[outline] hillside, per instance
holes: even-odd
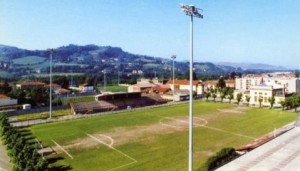
[[[56,50],[53,56],[53,73],[62,73],[66,74],[70,73],[87,73],[92,74],[101,73],[105,70],[109,76],[117,76],[119,70],[120,76],[126,78],[149,77],[160,76],[158,77],[170,78],[172,71],[172,60],[164,58],[133,54],[125,51],[118,47],[104,46],[88,45],[82,46],[70,44],[71,45],[56,48]],[[12,77],[15,76],[19,77],[27,75],[44,75],[49,73],[50,54],[45,50],[28,50],[10,46],[0,45],[0,71],[2,76]],[[196,74],[223,74],[235,71],[241,72],[244,71],[240,68],[228,65],[218,65],[208,62],[195,62],[194,66]],[[185,62],[175,61],[175,69],[176,75],[183,75],[189,69],[189,63]]]

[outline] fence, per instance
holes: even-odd
[[[152,106],[148,106],[144,107],[127,109],[115,111],[104,112],[91,114],[77,115],[68,115],[56,118],[49,119],[38,119],[25,121],[17,122],[12,122],[11,124],[16,127],[33,125],[38,124],[51,122],[55,122],[60,121],[77,119],[82,118],[86,118],[98,116],[104,115],[108,115],[117,114],[125,112],[130,112],[135,111],[148,109],[153,108],[158,108],[162,107],[175,105],[180,104],[188,103],[190,101],[184,101],[182,102],[172,102],[164,104]]]

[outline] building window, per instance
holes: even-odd
[[[264,97],[264,102],[266,103],[268,99],[266,98],[268,97]]]
[[[254,101],[257,102],[257,96],[254,96]]]

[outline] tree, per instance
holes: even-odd
[[[9,85],[7,81],[5,80],[3,84],[1,85],[0,86],[0,93],[4,94],[8,94],[12,89]]]
[[[237,96],[237,98],[238,106],[242,98],[242,93],[238,93]]]
[[[225,95],[222,91],[220,95],[221,101],[222,103],[224,98],[225,98]]]
[[[62,88],[68,89],[69,87],[69,79],[65,76],[55,76],[53,79],[53,83],[59,84]]]
[[[269,97],[268,100],[270,104],[270,108],[272,109],[275,102],[275,98],[272,94],[272,97]]]
[[[190,71],[189,70],[185,72],[184,78],[188,80],[190,79]],[[198,80],[197,75],[193,70],[193,80]]]
[[[208,101],[208,99],[211,95],[211,93],[207,92],[205,92],[206,101]]]
[[[283,111],[286,105],[286,101],[285,100],[283,101],[278,102],[281,104],[282,108]]]
[[[297,109],[300,105],[300,95],[297,93],[294,94],[290,97],[290,101],[293,108],[295,108],[295,112],[297,112]]]
[[[229,103],[231,103],[231,101],[233,98],[233,93],[231,93],[228,95]]]
[[[215,98],[218,96],[214,93],[213,92],[212,96],[215,103]]]
[[[249,107],[250,97],[250,96],[246,96],[246,100],[248,104]]]
[[[222,77],[218,80],[217,87],[222,88],[222,89],[226,87],[226,83],[224,79],[224,77]]]
[[[259,106],[261,109],[263,98],[262,97],[259,97],[258,102],[259,100]]]

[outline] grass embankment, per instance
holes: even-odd
[[[35,113],[20,115],[12,117],[15,118],[16,121],[22,121],[38,119],[45,119],[49,118],[49,112],[47,111],[48,112]],[[71,109],[65,109],[61,110],[58,110],[52,111],[52,115],[53,117],[57,117],[61,116],[68,115],[72,114]]]
[[[60,159],[50,165],[52,166],[69,166],[75,170],[85,170],[87,166],[91,170],[186,170],[188,162],[188,129],[187,125],[188,113],[188,104],[187,104],[126,112],[115,115],[109,115],[38,125],[29,128],[33,134],[42,142],[44,146],[52,146],[58,153],[46,157]],[[295,120],[296,114],[283,111],[249,108],[238,108],[230,104],[199,102],[194,102],[194,119],[197,124],[194,128],[194,168],[197,169],[203,166],[203,165],[208,158],[224,147],[238,147],[254,140],[271,131]],[[52,140],[61,145],[73,158],[73,159],[57,148]],[[204,119],[208,123],[204,126],[198,126],[205,124]],[[95,138],[103,143],[96,142]],[[107,136],[111,137],[113,141],[107,138]],[[91,134],[94,138],[89,137]]]

